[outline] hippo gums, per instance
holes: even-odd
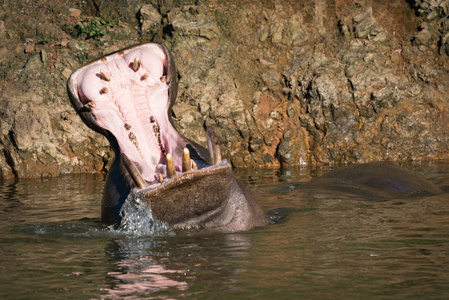
[[[175,228],[196,227],[224,232],[241,231],[268,224],[269,219],[247,189],[233,177],[232,168],[226,160],[222,160],[216,136],[211,128],[206,128],[208,150],[183,136],[175,129],[171,115],[173,105],[177,96],[177,76],[172,58],[166,46],[154,43],[148,43],[134,46],[115,52],[88,63],[73,72],[68,81],[68,94],[75,109],[87,126],[107,137],[115,153],[115,159],[107,175],[102,204],[101,220],[109,224],[118,224],[120,220],[120,209],[129,194],[143,193],[145,201],[151,209],[155,218],[168,224]]]

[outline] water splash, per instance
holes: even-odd
[[[134,194],[130,194],[122,206],[120,213],[122,220],[116,231],[122,232],[136,236],[165,236],[169,235],[171,236],[175,235],[173,229],[166,223],[156,220],[149,205],[144,202],[144,193],[138,193]]]
[[[19,231],[33,234],[56,237],[79,238],[111,237],[149,237],[174,236],[175,232],[169,225],[154,218],[151,208],[144,201],[144,193],[138,193],[133,195],[129,195],[125,201],[120,212],[122,220],[117,229],[113,224],[105,228],[97,218],[85,218],[69,222],[65,221],[31,224],[20,226]]]

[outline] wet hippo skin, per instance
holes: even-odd
[[[333,192],[331,193],[343,192],[347,194],[353,194],[364,200],[384,200],[398,198],[411,197],[430,194],[437,194],[441,192],[440,189],[422,177],[412,173],[389,162],[373,162],[369,163],[349,165],[335,170],[312,180],[302,186],[301,190],[311,193],[324,192]]]
[[[223,232],[241,231],[269,224],[269,219],[247,189],[233,177],[232,168],[226,160],[222,160],[217,138],[212,128],[205,128],[208,145],[206,149],[178,133],[173,124],[172,117],[172,108],[177,96],[177,77],[171,55],[165,46],[153,42],[130,47],[110,54],[88,63],[73,72],[68,81],[68,94],[75,109],[89,127],[107,137],[115,153],[115,158],[106,180],[102,205],[101,220],[108,224],[116,224],[120,222],[119,211],[129,194],[143,193],[145,201],[150,206],[155,218],[168,224],[175,228],[196,227]]]

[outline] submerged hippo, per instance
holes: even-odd
[[[412,173],[389,162],[372,162],[370,163],[349,165],[335,170],[314,179],[301,186],[301,191],[311,194],[324,193],[330,193],[334,194],[340,192],[356,196],[355,199],[364,200],[383,200],[414,197],[432,194],[437,194],[442,191],[430,182],[422,177]]]
[[[68,94],[75,109],[89,127],[107,137],[115,153],[115,159],[106,179],[102,207],[101,220],[108,224],[118,224],[120,220],[120,209],[130,193],[143,192],[155,218],[170,225],[174,228],[196,227],[226,232],[242,231],[269,224],[269,219],[260,206],[245,187],[233,177],[231,166],[226,160],[222,160],[216,137],[211,127],[206,129],[208,150],[181,135],[175,128],[171,117],[173,105],[177,96],[177,76],[172,58],[166,46],[154,43],[149,43],[130,47],[99,58],[77,69],[68,80]]]

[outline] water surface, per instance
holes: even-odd
[[[262,205],[280,223],[243,233],[203,235],[188,231],[156,237],[127,234],[108,229],[98,222],[103,181],[102,176],[84,175],[72,175],[59,178],[3,183],[0,187],[0,299],[131,299],[143,297],[149,299],[227,299],[234,297],[241,299],[345,299],[349,298],[380,299],[446,299],[449,294],[449,164],[412,164],[405,167],[423,175],[443,189],[444,193],[423,198],[370,202],[356,200],[352,195],[324,193],[304,198],[298,191],[300,184],[330,169],[252,170],[236,171],[237,176],[250,188]]]

